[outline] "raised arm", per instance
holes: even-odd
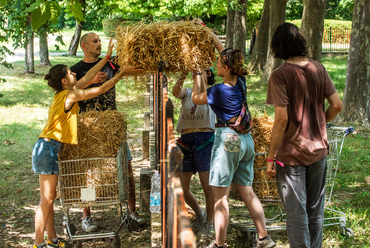
[[[183,88],[183,84],[185,80],[188,73],[187,72],[183,72],[180,76],[178,80],[174,86],[172,90],[172,95],[179,99],[183,99],[185,95],[185,89]]]
[[[79,89],[83,89],[87,87],[94,78],[97,73],[100,72],[101,68],[108,62],[108,57],[110,58],[112,54],[114,44],[112,43],[112,39],[111,39],[108,46],[108,50],[106,56],[105,56],[93,67],[86,73],[86,75],[79,80],[78,80],[77,84],[75,88]]]
[[[207,87],[205,86],[205,82],[204,78],[200,77],[202,76],[202,73],[198,71],[193,73],[193,78],[194,82],[192,90],[192,100],[194,104],[199,105],[207,104]]]
[[[69,109],[72,105],[73,103],[78,101],[90,99],[95,97],[106,92],[114,86],[122,77],[126,75],[138,73],[143,71],[143,69],[138,69],[139,65],[131,67],[126,67],[124,68],[112,78],[100,86],[86,89],[75,89],[68,92],[67,97],[65,104],[65,109]]]
[[[221,53],[224,49],[225,51],[225,48],[221,41],[220,40],[215,33],[210,30],[202,21],[201,19],[197,18],[195,20],[194,18],[194,23],[199,24],[204,26],[208,32],[212,37],[214,40],[215,46],[218,52]]]

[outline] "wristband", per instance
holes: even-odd
[[[284,167],[284,164],[282,162],[278,161],[275,159],[267,159],[268,162],[275,162],[283,167]]]
[[[201,71],[200,73],[195,73],[192,75],[202,75]]]
[[[109,63],[113,70],[115,70],[116,69],[112,62],[111,63],[110,58],[107,54],[105,57],[107,58]]]

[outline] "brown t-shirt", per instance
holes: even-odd
[[[277,160],[289,165],[309,165],[318,161],[327,155],[329,145],[327,140],[325,110],[325,99],[336,93],[335,87],[330,77],[322,64],[314,60],[310,60],[303,66],[296,65],[286,62],[281,66],[272,72],[269,81],[266,103],[274,105],[278,107],[287,107],[288,115],[288,123],[281,143],[278,148],[276,155]]]

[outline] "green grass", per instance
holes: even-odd
[[[13,62],[14,70],[1,68],[0,78],[4,78],[8,81],[0,84],[0,93],[5,94],[0,99],[0,224],[7,228],[0,229],[0,234],[7,240],[13,240],[13,235],[9,235],[8,230],[24,233],[14,225],[32,226],[33,211],[36,207],[39,199],[38,180],[31,172],[31,150],[46,122],[48,108],[53,96],[53,92],[42,78],[46,74],[50,67],[40,67],[36,61],[34,75],[24,74],[24,61]],[[358,126],[354,126],[358,134],[346,137],[343,149],[339,168],[334,186],[331,207],[346,214],[347,226],[353,229],[354,237],[347,238],[339,235],[338,226],[326,227],[324,231],[324,247],[369,247],[370,241],[370,229],[369,225],[370,213],[370,153],[369,129]],[[134,146],[140,147],[141,128],[143,127],[143,113],[148,110],[144,107],[144,91],[139,82],[135,83],[132,79],[126,79],[117,83],[117,94],[118,108],[126,114],[128,125],[128,135],[134,139]],[[274,108],[265,104],[267,85],[258,83],[261,74],[248,75],[248,99],[251,110],[254,115],[261,115],[265,114],[273,116]],[[324,56],[322,60],[336,86],[341,99],[344,94],[347,58],[343,55],[333,57]],[[83,57],[50,56],[52,64],[64,63],[71,66]],[[278,238],[279,247],[287,247],[286,238],[272,234],[273,236]],[[178,117],[180,102],[169,94],[175,105],[175,117]],[[174,75],[169,75],[169,92],[177,79]],[[31,243],[29,236],[17,239],[18,244]],[[235,210],[231,210],[232,217],[239,216],[240,212]],[[107,47],[107,39],[103,38],[103,49]],[[66,32],[65,38],[72,36],[73,32]],[[191,87],[190,76],[185,86]],[[23,217],[18,222],[16,225],[15,219]],[[4,247],[4,243],[0,239],[0,246]],[[69,44],[69,40],[64,41]]]

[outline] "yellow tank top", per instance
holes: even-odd
[[[48,138],[56,140],[62,143],[74,144],[78,144],[77,137],[77,117],[79,110],[78,104],[76,102],[67,113],[64,111],[64,107],[67,94],[69,90],[64,90],[54,95],[55,96],[52,103],[49,109],[48,120],[39,138]]]

